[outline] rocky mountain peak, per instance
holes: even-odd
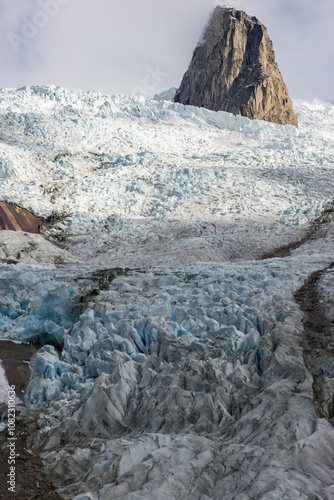
[[[274,50],[266,28],[256,17],[252,17],[237,9],[218,6],[214,10],[205,29],[201,39],[196,47],[189,67],[174,98],[175,102],[202,107],[216,111],[222,110],[241,115],[253,119],[258,119],[285,125],[286,124],[299,125],[285,84],[276,62]]]

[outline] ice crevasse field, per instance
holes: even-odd
[[[334,499],[334,448],[333,279],[334,105],[329,103],[293,101],[300,127],[282,126],[165,101],[145,100],[139,97],[113,96],[49,86],[0,90],[0,199],[19,205],[46,219],[39,235],[7,231],[0,232],[0,338],[43,344],[34,361],[21,418],[38,422],[39,429],[29,439],[30,450],[40,450],[46,476],[54,481],[61,497],[79,500],[155,500],[161,496],[174,500]]]

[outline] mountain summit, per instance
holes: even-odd
[[[291,124],[298,127],[298,122],[285,84],[276,62],[274,50],[266,28],[256,17],[251,17],[244,12],[236,9],[217,6],[213,12],[200,41],[196,47],[189,67],[174,98],[175,102],[202,107],[216,111],[221,110],[255,119],[263,120],[284,125]]]

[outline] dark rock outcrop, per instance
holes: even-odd
[[[277,65],[272,43],[264,26],[259,22],[257,18],[248,16],[245,12],[230,8],[219,7],[215,8],[201,40],[195,50],[189,67],[174,98],[175,102],[202,107],[216,111],[222,110],[241,115],[254,119],[259,119],[280,124],[291,124],[297,127],[298,124],[287,89]]]

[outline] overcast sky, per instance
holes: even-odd
[[[24,85],[51,84],[73,88],[92,89],[108,94],[119,93],[143,93],[151,95],[174,86],[178,86],[189,63],[196,44],[214,6],[223,3],[213,0],[0,0],[1,67],[0,87],[19,87]],[[275,49],[277,61],[292,97],[310,99],[315,98],[334,100],[334,0],[236,0],[232,3],[225,0],[226,5],[236,7],[258,17],[267,27]]]

